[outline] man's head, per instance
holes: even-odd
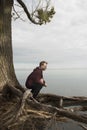
[[[47,64],[49,64],[45,61],[41,61],[39,65],[40,67],[43,71],[47,69]]]

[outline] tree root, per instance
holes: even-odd
[[[13,99],[11,102],[11,97],[9,102],[8,100],[3,103],[2,96],[0,100],[1,101],[2,99],[2,106],[0,106],[0,115],[1,113],[0,122],[0,126],[5,127],[6,127],[10,130],[13,130],[14,126],[20,125],[21,127],[22,123],[25,127],[26,122],[32,122],[33,118],[36,119],[35,121],[37,122],[37,118],[45,120],[43,121],[52,120],[50,119],[57,121],[55,120],[59,119],[59,115],[61,117],[65,117],[73,120],[78,122],[87,124],[87,116],[86,114],[84,115],[77,113],[79,111],[85,111],[87,110],[87,106],[82,106],[70,108],[65,108],[62,106],[71,102],[71,104],[74,103],[74,104],[78,102],[86,104],[87,102],[87,98],[73,97],[71,98],[67,97],[63,97],[48,95],[42,95],[44,94],[38,96],[39,101],[42,101],[40,102],[39,102],[32,97],[32,94],[29,89],[25,91],[24,94],[18,90],[19,91],[15,91],[15,89],[7,86],[8,87],[3,90],[4,93],[1,95],[11,92],[13,95],[19,93],[21,94],[15,95],[19,97],[17,101],[17,98],[12,98],[16,100],[15,103]],[[84,125],[80,125],[82,128],[83,126],[85,130],[87,130],[85,126]],[[5,107],[4,114],[3,112],[3,108]],[[14,129],[16,130],[20,130],[21,129]],[[33,129],[34,128],[30,129],[33,130]],[[2,129],[0,129],[0,130],[4,130]],[[59,109],[58,107],[59,104]],[[30,123],[29,125],[31,125]],[[35,125],[37,125],[36,123]],[[14,91],[16,92],[13,92]]]
[[[22,97],[23,94],[22,91],[21,91],[15,87],[13,86],[11,86],[7,84],[3,87],[2,94],[2,96],[8,99],[9,100],[12,98],[18,97]]]
[[[82,125],[84,124],[79,124],[79,126],[80,126],[85,130],[87,130],[87,126]]]
[[[28,100],[27,99],[29,95],[31,96],[30,92],[28,91],[27,90],[24,94],[22,102],[20,109],[18,113],[20,116],[20,114],[23,110],[25,105],[26,99],[28,104],[29,109],[36,110],[40,112],[43,111],[50,113],[51,113],[53,116],[55,112],[57,117],[58,115],[66,117],[74,120],[80,122],[86,123],[87,125],[87,117],[80,114],[77,114],[73,111],[67,111],[67,109],[61,108],[56,107],[51,105],[48,105],[41,103]]]
[[[32,97],[32,92],[31,94],[30,90],[26,90],[23,95],[23,96],[20,108],[17,114],[16,119],[21,115],[23,114],[21,113],[23,113],[26,101],[26,99]]]

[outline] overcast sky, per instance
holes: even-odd
[[[16,20],[16,21],[12,23],[13,44],[14,58],[15,67],[21,67],[28,68],[32,65],[37,65],[41,60],[45,60],[49,62],[49,66],[60,68],[86,68],[87,66],[87,0],[56,0],[54,1],[56,13],[54,17],[51,22],[46,25],[39,26],[32,24],[25,17],[26,21],[27,22],[24,22],[20,20]]]

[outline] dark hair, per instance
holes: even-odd
[[[41,61],[39,64],[39,66],[44,65],[44,63],[49,64],[45,61]]]

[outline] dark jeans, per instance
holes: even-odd
[[[42,88],[42,85],[38,84],[34,84],[34,86],[33,84],[31,88],[32,90],[31,91],[33,95],[33,98],[36,98],[38,94]]]

